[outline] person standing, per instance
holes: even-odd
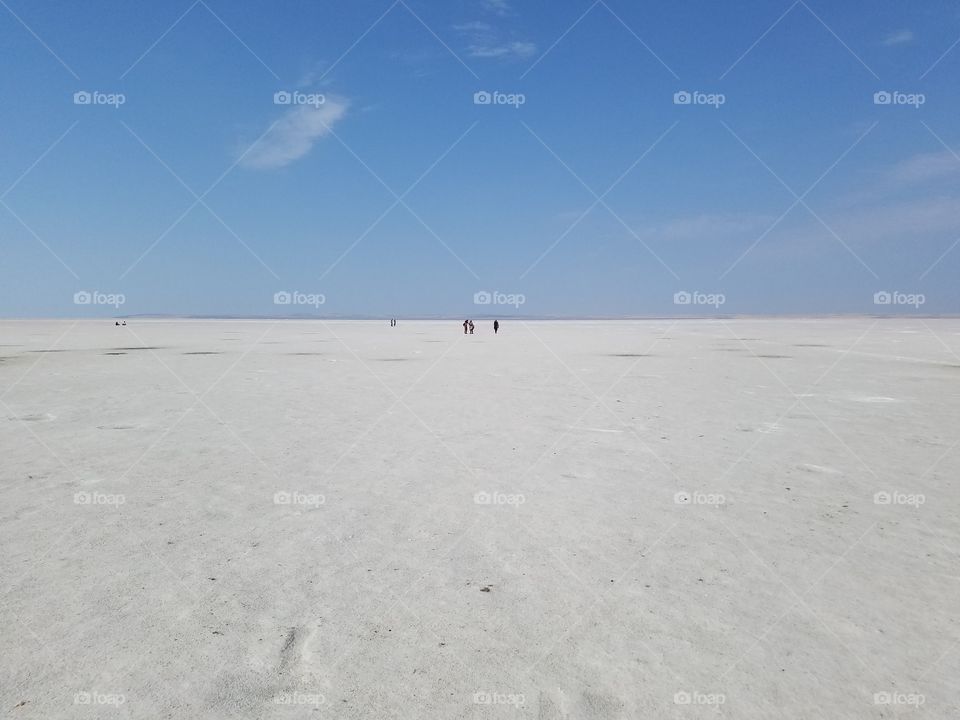
[[[494,320],[493,326],[495,334],[495,336],[498,332],[499,328],[499,322],[498,320]]]
[[[468,320],[464,320],[463,323],[464,334],[467,334],[468,332]]]
[[[474,334],[474,324],[472,320],[469,320],[469,334]]]

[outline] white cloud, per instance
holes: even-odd
[[[902,45],[911,43],[914,39],[914,35],[912,31],[908,29],[904,29],[887,35],[882,41],[883,45],[888,47]]]
[[[927,197],[855,210],[827,220],[842,238],[864,243],[886,240],[896,240],[903,243],[928,239],[932,236],[953,235],[960,231],[960,197],[947,196]]]
[[[749,213],[707,213],[688,217],[673,218],[664,223],[650,227],[652,235],[676,241],[692,241],[700,239],[710,239],[714,241],[725,240],[746,235],[750,235],[761,232],[773,222],[775,218],[767,214]]]
[[[900,199],[917,191],[925,191],[928,186],[935,182],[939,183],[937,189],[942,190],[944,183],[960,179],[960,160],[949,151],[943,151],[917,154],[887,166],[873,174],[870,179],[845,196],[846,205],[859,205],[877,203],[891,198]]]
[[[949,151],[943,151],[917,154],[888,166],[877,175],[876,180],[846,198],[837,209],[822,217],[842,238],[865,244],[874,241],[898,239],[902,241],[920,240],[935,236],[960,232],[960,197],[956,180],[960,178],[960,160]]]
[[[528,58],[536,54],[537,46],[531,42],[514,41],[502,44],[494,44],[474,43],[469,46],[469,52],[471,57],[486,58]]]
[[[879,247],[895,248],[898,253],[909,249],[918,273],[937,257],[937,248],[945,249],[944,243],[950,243],[960,235],[960,197],[944,195],[859,208],[843,212],[822,215],[824,222],[850,248],[869,265],[874,265]],[[783,257],[821,257],[830,252],[842,253],[846,252],[830,231],[802,209],[798,209],[795,223],[786,227],[782,225],[759,243],[750,256],[777,255]],[[852,257],[844,260],[854,269],[859,264]],[[902,267],[909,262],[905,255],[900,262]]]
[[[486,10],[501,16],[504,16],[510,13],[511,9],[508,0],[482,0],[482,4]]]
[[[478,21],[464,23],[455,25],[452,28],[460,32],[473,32],[477,33],[484,32],[492,32],[493,30],[492,26],[486,22]]]
[[[887,173],[886,177],[891,183],[903,186],[910,186],[960,173],[960,160],[950,152],[945,150],[940,152],[919,154],[912,157],[893,166]]]
[[[328,77],[328,71],[332,65],[327,61],[318,61],[308,65],[301,74],[297,82],[296,88],[312,88],[331,85],[334,81],[332,77]]]
[[[262,169],[283,167],[307,155],[318,140],[328,134],[335,124],[343,118],[350,103],[344,99],[327,96],[325,102],[320,106],[300,105],[292,108],[251,148],[242,157],[240,163],[246,167]]]
[[[468,52],[471,57],[478,58],[511,59],[523,59],[531,57],[537,53],[536,43],[517,39],[515,34],[505,32],[495,25],[482,20],[454,24],[453,29],[465,37]],[[505,0],[483,0],[483,5],[486,10],[503,17],[511,13],[511,8]]]

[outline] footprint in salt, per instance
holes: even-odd
[[[46,422],[53,421],[56,417],[55,415],[48,413],[31,413],[12,418],[12,420],[18,420],[26,422]]]

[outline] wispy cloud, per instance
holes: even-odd
[[[945,151],[917,154],[892,166],[885,174],[885,180],[892,185],[903,186],[911,186],[950,176],[960,175],[960,160],[949,151]]]
[[[488,11],[501,16],[506,16],[512,11],[508,0],[482,0],[483,7]]]
[[[327,96],[324,103],[320,105],[299,105],[292,108],[248,151],[244,154],[240,162],[243,166],[260,169],[267,169],[284,167],[307,155],[318,140],[331,132],[331,128],[345,116],[349,103],[346,99]]]
[[[534,43],[522,41],[515,41],[502,44],[471,44],[468,49],[471,57],[486,58],[514,58],[521,59],[531,57],[536,54],[537,47]]]
[[[908,29],[904,29],[892,33],[886,36],[882,41],[882,45],[889,47],[907,44],[911,43],[914,39],[914,33]]]
[[[719,213],[695,213],[673,216],[650,222],[631,223],[637,235],[647,241],[678,245],[689,243],[708,243],[714,246],[723,246],[740,241],[752,240],[770,226],[776,218],[776,214],[745,210]],[[599,211],[594,210],[595,215],[582,218],[583,232],[595,239],[600,228],[609,230],[611,237],[625,238],[622,226]],[[559,224],[568,227],[576,221],[579,225],[585,208],[558,213],[554,217]]]
[[[494,29],[489,23],[478,21],[464,23],[455,25],[452,28],[462,33],[492,33]]]
[[[911,248],[909,259],[905,256],[901,262],[901,270],[926,268],[946,242],[956,239],[960,233],[960,197],[947,195],[880,204],[822,216],[825,222],[841,239],[869,262],[873,255],[869,248],[880,246]],[[764,240],[758,251],[764,246],[774,253],[787,253],[816,257],[837,241],[830,232],[812,218],[800,216],[801,224],[777,230]]]
[[[453,28],[465,38],[469,56],[474,58],[511,59],[520,60],[532,57],[537,53],[536,43],[516,36],[514,32],[506,33],[492,21],[478,20],[454,25]],[[498,18],[505,18],[515,14],[509,0],[479,0],[479,6],[487,19],[492,15]]]
[[[902,202],[887,203],[869,208],[855,210],[830,220],[831,224],[841,236],[865,243],[882,240],[897,240],[901,242],[921,241],[945,235],[953,236],[960,232],[960,197],[948,195],[906,200]]]
[[[528,41],[505,37],[498,29],[488,22],[480,21],[474,21],[455,25],[454,29],[466,38],[468,54],[472,57],[479,58],[524,59],[534,56],[538,50],[535,43]]]
[[[674,241],[691,241],[703,239],[718,241],[757,233],[768,227],[774,218],[770,214],[750,213],[705,213],[684,217],[673,218],[665,222],[648,228],[651,235]]]
[[[305,66],[298,79],[297,83],[297,87],[303,89],[331,85],[334,81],[333,77],[328,77],[328,71],[331,67],[331,63],[327,61],[316,61]]]
[[[937,152],[919,153],[888,165],[872,173],[871,176],[844,197],[845,204],[850,206],[885,202],[891,198],[899,200],[923,191],[929,195],[931,191],[942,192],[948,188],[955,189],[960,178],[960,160],[947,150]]]

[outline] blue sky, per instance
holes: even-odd
[[[396,0],[303,3],[206,0],[143,4],[109,0],[87,3],[4,0],[0,4],[2,83],[0,98],[0,313],[6,316],[87,316],[146,313],[259,315],[285,313],[404,315],[630,315],[730,313],[955,313],[960,311],[960,133],[957,129],[960,11],[954,3],[779,1],[639,3],[622,0]],[[275,293],[295,292],[324,298],[324,304],[276,305]],[[510,304],[477,306],[474,293],[499,291],[493,298]],[[877,292],[893,292],[891,305],[874,304]],[[97,293],[89,305],[73,300],[82,291]],[[474,101],[481,92],[498,93],[488,105]],[[291,104],[277,104],[277,92],[291,93]],[[77,92],[91,93],[92,103],[77,104]],[[691,304],[675,304],[681,292],[690,293]]]

